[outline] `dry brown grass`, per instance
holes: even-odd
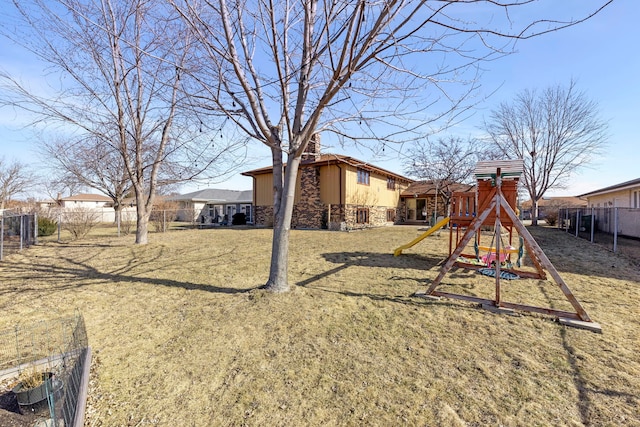
[[[601,248],[552,229],[538,228],[531,230],[592,318],[603,326],[602,334],[564,327],[540,315],[505,316],[483,311],[471,304],[452,300],[430,301],[410,296],[434,278],[447,249],[447,235],[429,238],[396,259],[392,249],[418,236],[416,227],[393,227],[350,233],[315,231],[292,231],[290,281],[298,284],[291,293],[275,295],[254,289],[267,279],[271,231],[259,229],[216,229],[183,231],[152,235],[148,246],[135,247],[132,236],[67,243],[46,243],[8,258],[1,266],[0,329],[25,321],[71,314],[76,307],[84,314],[94,355],[93,379],[86,424],[92,426],[332,425],[539,426],[640,426],[640,329],[639,325],[640,275],[636,266]],[[505,300],[567,309],[561,292],[550,282],[523,280],[507,283]],[[492,295],[492,279],[460,269],[445,277],[443,288],[475,295]]]

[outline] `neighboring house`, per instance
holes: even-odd
[[[168,197],[167,201],[174,201],[179,203],[179,209],[177,215],[177,221],[198,222],[208,224],[230,224],[234,213],[243,212],[248,223],[253,223],[253,190],[248,190],[242,191],[219,189],[204,189],[198,191],[176,196]]]
[[[57,200],[46,200],[39,203],[40,208],[48,212],[49,215],[54,217],[59,214],[70,213],[76,211],[90,211],[94,213],[95,220],[99,222],[115,222],[115,212],[113,208],[113,202],[111,198],[100,194],[78,194],[73,196],[63,197],[58,196]],[[126,207],[121,211],[130,216],[135,215],[135,208]]]
[[[449,205],[451,193],[456,192],[467,192],[474,191],[475,185],[471,184],[450,183],[430,180],[414,182],[400,194],[403,207],[403,216],[402,221],[406,223],[421,223],[428,222],[433,225],[438,216],[445,217],[449,215]]]
[[[291,224],[292,228],[308,228],[353,229],[392,224],[400,220],[402,210],[400,195],[413,180],[348,156],[333,154],[320,154],[319,138],[315,138],[308,148],[308,152],[303,155],[299,170],[295,193],[294,210]],[[253,178],[255,217],[256,225],[273,226],[273,167],[267,167],[241,173]]]
[[[538,219],[544,219],[550,211],[557,213],[558,209],[565,208],[582,208],[587,207],[587,200],[580,196],[578,197],[569,196],[565,197],[544,197],[538,201]],[[520,206],[522,214],[522,219],[528,220],[532,218],[532,203],[531,199],[526,201],[522,202]]]
[[[98,194],[79,194],[62,198],[58,198],[57,202],[59,207],[66,208],[91,208],[91,209],[108,207],[112,206],[112,199],[106,196]]]
[[[598,208],[601,207],[639,208],[640,208],[640,178],[636,179],[583,194],[578,197],[587,199],[588,207]]]

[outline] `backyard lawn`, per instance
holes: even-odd
[[[77,308],[84,314],[93,360],[86,426],[280,426],[315,425],[526,426],[640,426],[640,260],[631,260],[554,229],[539,227],[529,229],[592,319],[602,325],[602,334],[560,325],[548,317],[536,314],[498,315],[459,300],[429,300],[411,296],[434,280],[448,249],[448,233],[430,237],[396,258],[392,250],[418,236],[418,227],[398,226],[349,233],[295,230],[291,231],[290,282],[296,285],[290,294],[269,294],[255,288],[265,283],[269,267],[271,230],[224,228],[153,233],[147,246],[134,246],[134,237],[91,237],[80,241],[46,242],[6,258],[0,265],[0,330],[37,320],[72,315]],[[517,280],[503,283],[506,301],[572,310],[553,281]],[[494,279],[458,268],[444,278],[442,289],[477,296],[492,296]]]

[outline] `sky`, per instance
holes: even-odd
[[[572,78],[577,82],[577,87],[599,105],[601,118],[609,122],[609,138],[605,152],[586,169],[572,177],[568,188],[549,191],[546,196],[574,196],[630,180],[640,178],[640,78],[640,2],[636,0],[617,0],[593,18],[579,25],[529,40],[519,41],[514,54],[483,64],[484,73],[481,78],[482,96],[487,99],[476,106],[468,119],[441,135],[479,135],[482,122],[501,102],[509,102],[518,93],[526,89],[543,89],[549,86],[567,85]],[[3,107],[0,111],[0,156],[8,160],[16,159],[26,163],[34,163],[36,144],[20,113]],[[0,40],[0,68],[20,75],[23,80],[35,79],[44,69],[17,47]],[[389,150],[384,159],[366,151],[330,146],[331,152],[349,155],[400,174],[404,173],[404,157]],[[185,185],[182,193],[208,187],[243,190],[252,188],[251,178],[239,175],[241,171],[222,182],[214,182]],[[252,163],[246,163],[246,170],[270,165],[269,151],[258,147],[254,152]]]

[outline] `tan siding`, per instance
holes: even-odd
[[[337,165],[321,166],[320,175],[320,180],[321,184],[320,193],[320,199],[323,204],[341,204],[341,199],[340,195],[341,185],[340,181],[341,169]],[[341,170],[344,170],[343,166]]]
[[[406,188],[405,184],[401,186],[396,183],[396,190],[389,190],[387,187],[387,177],[372,172],[370,175],[370,181],[369,185],[357,184],[357,169],[353,167],[349,167],[347,171],[346,184],[347,204],[382,206],[398,206],[400,198],[400,192]]]
[[[262,174],[255,176],[255,183],[254,194],[256,206],[273,206],[273,181],[272,174]]]

